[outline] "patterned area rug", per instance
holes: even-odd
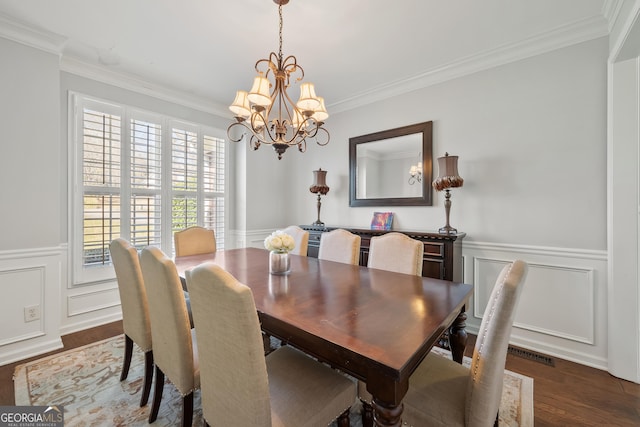
[[[139,408],[144,366],[143,355],[135,346],[130,370],[127,380],[119,382],[124,350],[124,340],[122,335],[47,357],[15,367],[14,380],[16,405],[63,405],[65,412],[65,426],[148,426],[148,416],[153,396],[152,392],[148,406]],[[500,417],[500,426],[533,426],[533,379],[509,371],[505,371]],[[175,387],[166,382],[159,416],[153,426],[174,426],[180,424],[181,398]],[[200,404],[200,393],[196,392],[194,402],[194,426],[203,425]],[[357,403],[351,410],[351,426],[362,427]],[[448,352],[436,348],[438,353],[448,357]]]

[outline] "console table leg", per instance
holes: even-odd
[[[467,316],[465,312],[465,308],[463,307],[460,313],[449,329],[449,344],[451,351],[453,360],[461,364],[463,360],[467,340],[466,323]]]

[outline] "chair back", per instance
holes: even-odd
[[[126,239],[118,238],[111,242],[109,248],[116,275],[121,303],[124,333],[145,352],[152,350],[152,340],[147,295],[144,282],[137,250]]]
[[[337,229],[330,232],[323,233],[320,241],[318,257],[320,259],[358,265],[360,251],[361,237],[346,230],[342,229]]]
[[[176,257],[212,253],[216,252],[216,245],[215,232],[212,230],[197,226],[193,226],[174,233],[174,239],[175,253]]]
[[[203,416],[210,425],[264,426],[271,427],[271,414],[268,378],[260,326],[254,299],[250,288],[239,282],[229,273],[212,263],[205,263],[187,272],[187,284],[190,295],[200,357],[201,393]]]
[[[484,313],[474,349],[470,370],[470,378],[467,388],[467,393],[465,418],[467,426],[482,426],[493,425],[500,406],[506,357],[516,307],[522,290],[528,267],[524,261],[517,260],[503,268],[492,291],[490,298]]]
[[[194,352],[190,324],[184,295],[180,280],[174,263],[159,249],[155,247],[147,247],[140,253],[142,271],[147,290],[153,345],[154,362],[184,396],[198,387],[194,377]]]
[[[395,232],[391,232],[380,236],[371,237],[370,244],[368,262],[368,267],[386,270],[401,273],[422,276],[422,271],[424,247],[422,242],[411,238],[404,234]]]
[[[298,226],[292,225],[282,230],[284,232],[292,236],[295,242],[295,248],[291,253],[296,255],[307,256],[308,243],[309,237],[309,232],[304,230]]]

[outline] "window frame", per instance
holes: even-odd
[[[84,122],[84,109],[89,108],[104,113],[120,115],[121,124],[120,159],[120,186],[115,192],[120,196],[120,237],[131,240],[131,198],[133,194],[160,194],[160,248],[167,254],[173,254],[172,208],[172,199],[174,192],[172,186],[172,134],[174,128],[189,130],[197,134],[197,172],[198,182],[196,195],[197,199],[197,225],[204,226],[204,199],[205,195],[203,174],[204,166],[204,137],[211,137],[222,140],[224,146],[224,185],[223,192],[215,192],[216,197],[221,197],[224,205],[223,236],[216,235],[219,248],[224,248],[225,237],[229,235],[229,176],[230,151],[227,145],[226,135],[223,130],[183,120],[73,91],[69,91],[68,103],[69,109],[68,127],[69,165],[68,172],[69,192],[68,239],[71,246],[69,252],[69,270],[71,274],[70,286],[112,281],[116,276],[111,262],[100,265],[84,265],[84,197],[85,191],[83,166]],[[137,189],[132,187],[131,166],[132,120],[145,121],[159,125],[161,130],[161,190]]]

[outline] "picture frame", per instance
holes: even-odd
[[[374,212],[373,217],[371,223],[371,230],[391,230],[393,220],[394,212]]]

